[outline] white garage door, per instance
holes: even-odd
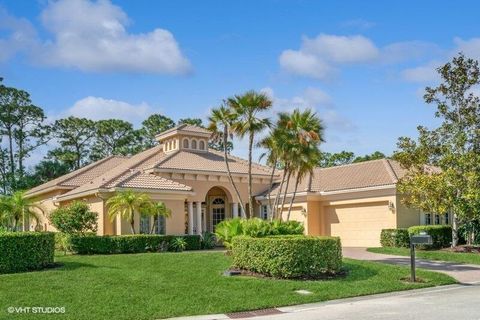
[[[371,247],[380,246],[380,234],[382,229],[387,228],[393,228],[395,223],[395,216],[388,208],[388,202],[377,202],[372,203],[338,206],[329,206],[325,207],[325,230],[327,235],[338,236],[341,238],[342,246],[349,247]]]

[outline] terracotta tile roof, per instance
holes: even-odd
[[[135,173],[126,178],[119,182],[115,185],[116,187],[127,188],[153,189],[158,190],[165,190],[186,191],[190,191],[193,189],[191,187],[150,173],[135,172]]]
[[[156,146],[152,148],[135,155],[124,161],[117,166],[107,171],[88,182],[75,189],[68,192],[58,197],[59,199],[77,194],[88,192],[94,190],[105,188],[126,187],[125,183],[128,181],[133,179],[130,187],[142,180],[145,181],[148,176],[153,181],[149,184],[149,188],[153,188],[157,184],[158,189],[181,190],[190,191],[191,188],[167,179],[158,180],[155,175],[143,173],[143,169],[153,166],[168,156],[163,151],[161,146]],[[138,188],[142,188],[142,186],[138,186]]]
[[[199,152],[182,150],[167,154],[163,152],[163,147],[159,145],[130,157],[110,157],[94,163],[29,191],[29,193],[37,192],[49,187],[67,186],[71,190],[57,197],[59,199],[72,197],[79,194],[88,194],[99,189],[123,188],[138,188],[180,191],[192,191],[191,187],[168,179],[159,177],[152,173],[144,172],[148,169],[157,168],[177,170],[216,172],[222,173],[226,172],[223,153],[212,150],[208,152]],[[248,171],[248,161],[234,156],[229,156],[230,166],[233,173],[246,175]],[[269,176],[271,172],[269,167],[253,163],[251,172],[255,175]]]
[[[306,191],[315,192],[326,192],[384,186],[396,184],[400,178],[406,174],[406,170],[402,168],[398,162],[390,159],[375,160],[333,167],[327,168],[318,168],[314,169],[313,175],[306,176],[300,183],[296,192],[302,192]],[[288,193],[293,193],[294,189],[295,177],[292,177],[289,184]],[[279,184],[278,180],[273,189],[272,194],[276,194]]]
[[[76,188],[98,176],[102,173],[109,170],[129,158],[126,157],[117,156],[111,156],[98,161],[97,161],[79,169],[35,187],[27,191],[27,195],[34,195],[52,188],[57,187]]]
[[[225,165],[223,153],[213,150],[209,150],[209,152],[197,152],[184,150],[180,150],[155,166],[155,168],[191,171],[220,172],[226,172],[226,165]],[[248,174],[248,162],[240,158],[233,156],[229,156],[229,164],[231,172],[235,174]],[[269,167],[254,163],[252,166],[252,173],[255,175],[270,175],[271,171]]]

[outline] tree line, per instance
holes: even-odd
[[[6,86],[0,77],[0,192],[4,194],[12,194],[18,190],[24,190],[48,181],[90,163],[111,155],[132,155],[152,147],[156,144],[155,135],[183,123],[203,126],[202,120],[198,118],[186,118],[175,121],[168,117],[160,114],[152,114],[142,122],[140,128],[135,129],[132,123],[118,119],[94,120],[72,116],[49,122],[43,109],[33,103],[29,93],[23,90],[12,87]],[[26,160],[42,148],[47,148],[46,156],[29,170],[26,166]],[[208,147],[223,151],[223,144],[213,142]],[[234,144],[229,143],[226,148],[229,153],[232,149]]]

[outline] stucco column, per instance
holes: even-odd
[[[208,231],[207,230],[207,223],[206,218],[207,220],[206,212],[203,212],[202,210],[202,220],[203,218],[202,222],[203,221],[202,227],[204,232]]]
[[[238,203],[232,203],[232,216],[233,218],[237,218],[238,216]]]
[[[197,227],[197,234],[201,235],[202,233],[202,214],[201,205],[201,201],[197,201],[196,203],[196,207]]]
[[[189,235],[193,235],[193,227],[194,223],[193,216],[193,202],[190,201],[186,204],[188,204],[188,233]]]

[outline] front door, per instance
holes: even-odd
[[[215,232],[216,225],[222,221],[225,220],[226,215],[225,208],[225,199],[222,197],[212,197],[210,204],[210,215],[211,219],[210,219],[212,232]]]

